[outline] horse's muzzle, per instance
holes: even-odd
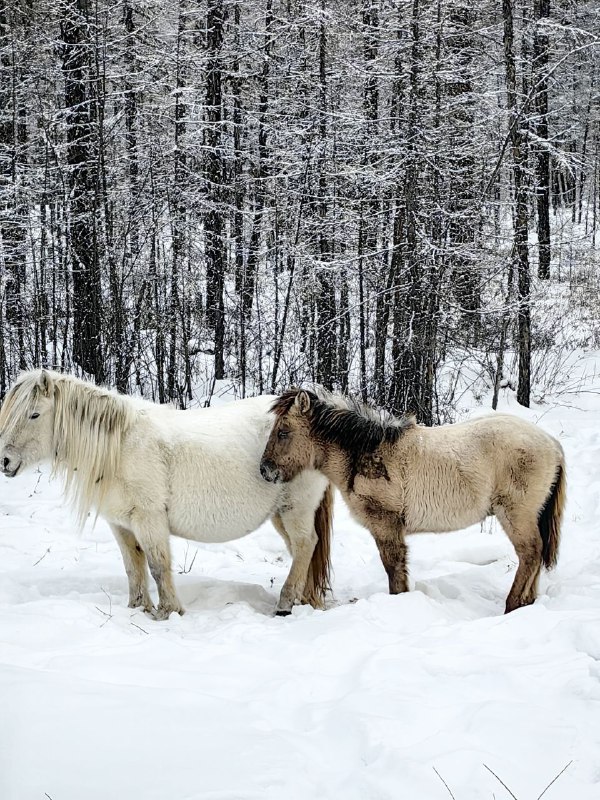
[[[10,478],[15,477],[21,467],[22,461],[13,459],[5,455],[1,460],[0,466],[0,470],[5,476]]]
[[[0,448],[0,472],[8,478],[14,478],[17,473],[21,468],[23,462],[18,453],[12,445],[7,444]]]
[[[261,475],[266,481],[274,483],[281,481],[281,474],[279,469],[273,461],[266,459],[262,459],[260,466]]]

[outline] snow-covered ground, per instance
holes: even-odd
[[[503,616],[503,606],[515,569],[514,551],[493,521],[457,534],[413,537],[410,541],[411,593],[390,598],[383,570],[370,536],[351,521],[341,500],[335,508],[334,595],[326,611],[298,608],[288,619],[271,616],[290,562],[281,541],[269,524],[245,539],[219,547],[173,540],[175,582],[188,613],[160,623],[127,608],[127,581],[116,544],[102,521],[78,538],[69,510],[62,504],[59,488],[38,472],[0,484],[0,799],[7,800],[434,800],[506,800],[536,800],[567,763],[569,767],[543,795],[546,800],[598,800],[600,794],[600,396],[590,383],[586,391],[525,411],[505,392],[502,408],[536,421],[560,438],[567,455],[569,494],[559,566],[541,580],[541,595],[534,606]]]

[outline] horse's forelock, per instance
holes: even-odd
[[[38,397],[38,390],[36,378],[29,373],[25,373],[11,387],[5,397],[0,408],[0,429],[5,434],[17,427],[25,419],[29,416],[35,404]]]
[[[297,395],[297,390],[286,390],[271,404],[271,411],[279,418],[283,416],[289,412],[294,402]]]
[[[299,388],[293,388],[285,391],[274,401],[271,407],[271,411],[279,418],[283,417],[290,411],[294,404],[299,393],[305,390],[311,397],[316,399],[316,396],[313,392]]]

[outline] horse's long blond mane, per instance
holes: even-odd
[[[60,376],[55,383],[54,453],[53,472],[62,476],[66,493],[73,503],[81,525],[91,509],[99,509],[109,483],[119,467],[123,434],[132,425],[136,411],[127,397],[70,376]]]
[[[70,375],[47,371],[52,383],[51,393],[54,403],[52,474],[63,478],[65,494],[73,505],[80,525],[84,523],[91,509],[99,510],[110,481],[119,467],[123,435],[135,420],[136,410],[130,398]],[[7,416],[15,420],[22,414],[29,414],[41,392],[39,383],[41,371],[35,370],[21,376],[7,397],[2,409],[8,403]]]

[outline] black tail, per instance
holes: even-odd
[[[538,526],[543,545],[542,555],[545,568],[550,569],[556,565],[558,554],[560,539],[562,517],[566,498],[566,475],[564,464],[560,462],[557,471],[556,479],[549,496],[539,515]]]

